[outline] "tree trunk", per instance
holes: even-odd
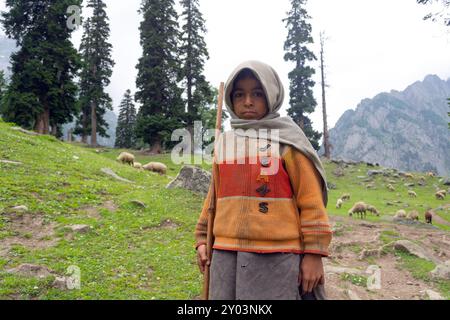
[[[91,101],[91,142],[91,146],[97,146],[97,126],[96,107],[94,101]]]
[[[35,131],[40,134],[43,134],[44,128],[44,113],[42,113],[38,115],[36,119],[36,122],[34,130]]]
[[[44,107],[44,111],[40,114],[37,117],[35,128],[35,131],[40,134],[49,134],[49,108],[48,103],[44,97],[42,100]]]
[[[72,134],[73,130],[71,129],[68,130],[67,138],[67,142],[71,143],[73,140],[73,136]]]
[[[58,132],[58,129],[56,125],[52,125],[51,134],[56,137]]]
[[[327,121],[326,100],[326,96],[325,87],[326,87],[324,67],[324,40],[323,33],[321,33],[320,36],[320,43],[321,47],[320,56],[321,65],[322,95],[323,123],[324,129],[323,127],[324,147],[324,154],[325,158],[330,159],[330,151],[329,138]]]
[[[83,109],[82,122],[82,143],[87,144],[87,118],[88,116],[86,111],[84,110]]]
[[[148,151],[149,154],[161,154],[162,152],[162,143],[160,138],[158,137],[154,143],[153,143]]]

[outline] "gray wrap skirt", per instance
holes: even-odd
[[[302,255],[291,253],[263,253],[265,254],[246,252],[218,250],[213,250],[210,272],[209,300],[326,300],[324,286],[320,285],[313,289],[313,293],[304,295],[300,295],[298,280],[299,269]]]

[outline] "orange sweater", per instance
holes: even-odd
[[[245,162],[230,163],[230,159],[220,161],[214,160],[212,168],[215,176],[216,204],[216,213],[213,232],[215,238],[213,248],[217,249],[263,253],[279,252],[312,253],[327,256],[332,234],[326,210],[323,202],[320,181],[320,176],[313,164],[308,158],[296,149],[287,145],[281,145],[277,154],[282,155],[277,157],[269,154],[270,164],[278,162],[279,166],[276,174],[267,176],[261,175],[261,167],[267,167],[267,161],[262,161],[263,157],[250,157],[245,152]],[[212,194],[208,193],[195,231],[196,247],[206,243],[207,223],[207,210]],[[245,138],[247,149],[249,139]]]

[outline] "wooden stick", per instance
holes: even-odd
[[[212,247],[214,242],[213,229],[214,222],[215,216],[215,206],[216,198],[214,170],[212,172],[212,177],[209,191],[211,195],[211,200],[209,204],[208,211],[207,236],[207,242],[206,253],[210,263],[212,259]],[[220,83],[218,101],[215,131],[214,152],[215,155],[216,145],[220,135],[221,130],[222,110],[224,94],[224,82]],[[206,265],[205,267],[203,289],[203,299],[208,301],[209,297],[210,270],[210,265]],[[213,155],[213,159],[215,158]]]

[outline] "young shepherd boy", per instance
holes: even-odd
[[[195,231],[198,265],[203,274],[206,264],[210,265],[210,276],[209,299],[238,300],[288,299],[292,300],[311,299],[325,299],[322,257],[328,256],[328,249],[331,239],[331,231],[326,210],[327,200],[327,187],[324,169],[318,156],[303,132],[290,117],[281,117],[278,113],[284,98],[284,88],[275,70],[266,64],[256,61],[247,61],[238,66],[228,79],[225,89],[225,103],[232,118],[231,123],[232,130],[221,135],[213,162],[214,179],[214,191],[216,195],[216,214],[213,231],[214,239],[212,261],[208,261],[206,254],[207,214],[211,192],[207,196]]]

